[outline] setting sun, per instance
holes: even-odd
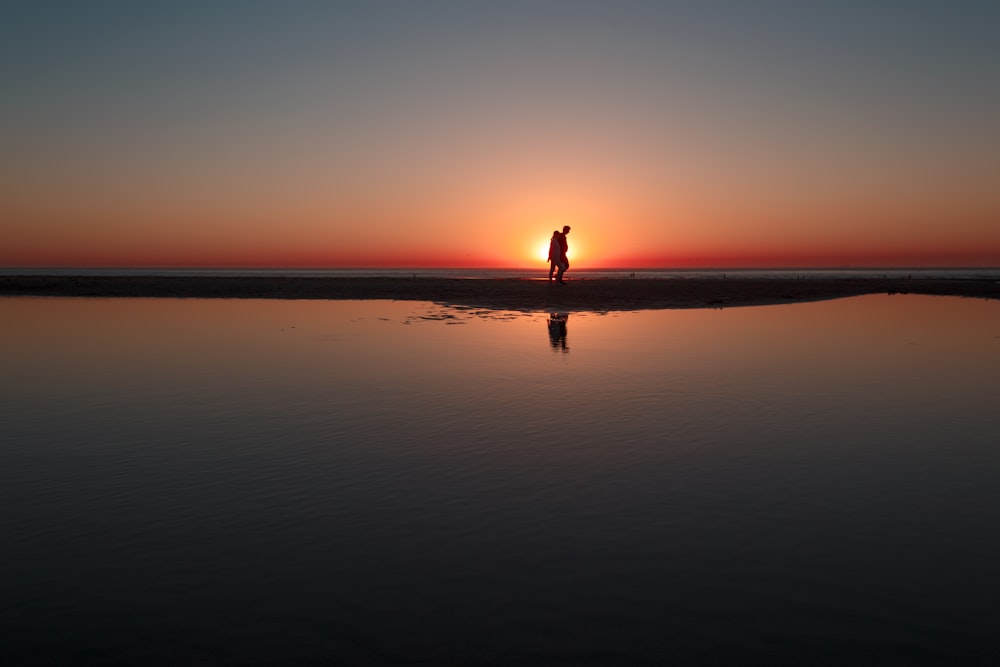
[[[545,239],[539,243],[538,250],[536,254],[538,259],[542,261],[548,261],[549,252],[550,244],[550,239]]]
[[[549,257],[549,249],[551,241],[551,238],[546,238],[538,242],[536,251],[532,257],[537,259],[543,262],[547,262]],[[580,252],[574,252],[574,239],[570,235],[569,240],[570,247],[567,253],[567,258],[580,257]]]

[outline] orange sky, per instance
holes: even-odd
[[[526,267],[544,264],[540,253],[553,229],[571,224],[570,253],[575,268],[738,266],[1000,266],[1000,94],[995,83],[1000,47],[989,28],[1000,15],[995,3],[968,3],[960,12],[890,2],[876,11],[854,6],[754,8],[732,1],[722,12],[635,2],[496,7],[443,0],[426,7],[342,3],[290,13],[279,5],[160,8],[80,7],[45,13],[28,4],[13,12],[0,47],[9,103],[0,108],[0,221],[0,266]]]

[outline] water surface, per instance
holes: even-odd
[[[504,313],[409,302],[363,302],[1,298],[0,513],[4,547],[3,656],[14,663],[255,664],[308,661],[555,664],[997,662],[1000,537],[1000,414],[1000,303],[956,298],[879,295],[826,302],[750,308],[598,314]]]

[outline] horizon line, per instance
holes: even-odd
[[[170,271],[380,271],[547,271],[547,265],[538,267],[521,265],[505,266],[381,266],[332,266],[260,265],[165,265],[130,265],[126,266],[102,265],[0,266],[0,271],[7,272],[24,270],[33,272],[48,271],[140,271],[145,270]],[[803,265],[756,266],[750,265],[728,266],[724,265],[688,266],[616,266],[573,268],[574,273],[621,271],[665,271],[686,272],[709,271],[855,271],[887,270],[896,271],[969,270],[1000,270],[1000,265],[886,265],[882,264],[822,265]]]

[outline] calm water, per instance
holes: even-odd
[[[1000,654],[1000,303],[956,298],[879,295],[826,302],[751,308],[557,316],[453,309],[412,302],[0,299],[0,526],[3,548],[0,657],[5,664],[293,664],[297,663],[702,664],[998,663]]]

